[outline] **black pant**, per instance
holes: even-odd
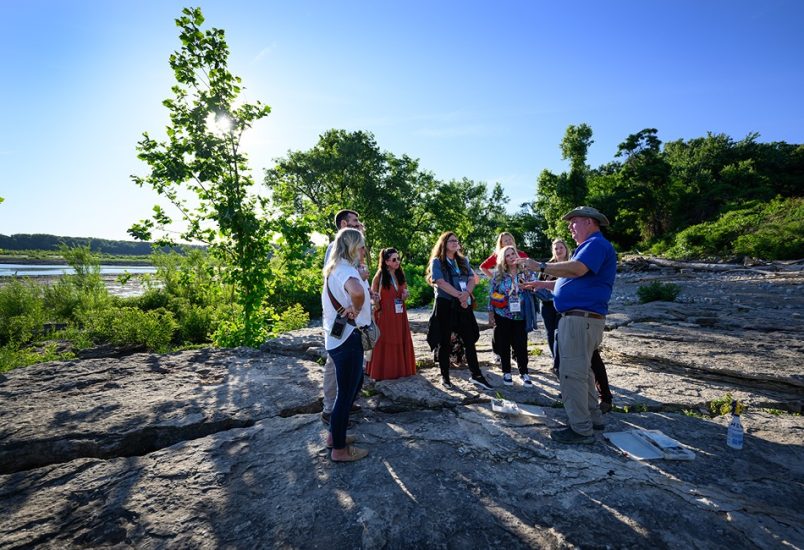
[[[450,377],[450,364],[451,336],[453,332],[457,333],[463,341],[464,351],[468,366],[473,376],[479,376],[481,372],[479,366],[475,344],[477,337],[477,326],[473,310],[469,308],[462,308],[457,301],[444,298],[437,298],[436,311],[436,316],[439,326],[439,337],[438,360],[442,377],[448,381]],[[474,331],[471,327],[474,322]]]
[[[558,322],[558,315],[552,301],[546,301],[541,303],[541,312],[544,323],[548,344],[552,355],[555,356],[556,353],[555,348],[555,333]]]
[[[514,320],[494,314],[495,325],[494,332],[494,338],[498,347],[498,353],[501,358],[502,373],[511,373],[511,349],[513,348],[520,374],[528,374],[527,334],[524,320]]]
[[[592,355],[590,366],[593,372],[595,381],[596,388],[602,402],[612,403],[613,398],[610,389],[606,368],[598,349],[595,349]],[[553,368],[558,376],[560,368],[560,357],[556,345],[555,351]]]

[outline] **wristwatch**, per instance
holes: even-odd
[[[539,273],[542,274],[544,273],[546,267],[546,263],[544,262],[540,262],[539,265]]]

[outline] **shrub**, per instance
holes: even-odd
[[[424,274],[425,268],[422,266],[409,265],[404,267],[405,274],[408,287],[409,295],[407,302],[408,307],[417,307],[426,305],[432,303],[434,296],[433,288],[427,284]]]
[[[131,299],[130,305],[144,311],[149,311],[168,307],[169,303],[169,296],[164,289],[154,288],[149,288],[141,295]]]
[[[250,340],[246,338],[245,321],[241,305],[231,302],[224,307],[216,309],[216,317],[213,325],[215,329],[211,336],[212,342],[216,347],[236,347],[241,346],[260,347],[270,336],[270,328],[273,322],[273,310],[262,308],[258,313],[260,317],[259,329]]]
[[[733,252],[738,255],[746,255],[758,258],[786,260],[804,258],[804,198],[794,198],[783,200],[778,198],[769,203],[762,211],[762,218],[755,230],[738,236],[734,241],[732,247]]]
[[[64,276],[83,293],[90,294],[106,294],[106,289],[100,274],[100,256],[91,251],[90,245],[69,247],[64,244],[59,244],[59,251],[62,256],[75,271],[74,275]]]
[[[16,368],[44,362],[59,360],[66,360],[74,358],[74,354],[70,352],[62,353],[56,352],[56,343],[51,343],[44,347],[41,351],[37,351],[29,349],[19,349],[14,346],[8,346],[0,347],[0,373],[9,371]]]
[[[476,307],[478,310],[485,311],[489,301],[489,289],[490,281],[485,278],[481,278],[473,291],[476,303]]]
[[[215,308],[211,306],[201,306],[188,303],[175,312],[178,324],[178,342],[182,344],[200,344],[209,343],[212,334],[216,316]]]
[[[27,279],[15,279],[0,289],[0,345],[12,344],[21,345],[30,342],[41,329],[46,319],[42,298],[42,288],[36,283]]]
[[[637,297],[642,304],[654,301],[667,301],[671,302],[675,300],[681,290],[680,286],[670,283],[664,283],[657,281],[646,285],[641,285],[637,290]]]
[[[81,291],[68,279],[62,276],[55,284],[45,287],[44,292],[44,306],[51,314],[54,321],[63,320],[68,321],[74,319],[76,312],[81,308],[82,302]]]
[[[665,250],[669,257],[688,258],[718,255],[744,255],[771,260],[799,259],[804,255],[804,199],[799,197],[783,199],[778,197],[770,202],[753,201],[743,204],[741,208],[725,212],[716,220],[687,227],[676,235],[673,245]]]
[[[121,308],[108,308],[83,313],[81,320],[87,333],[97,343],[109,343],[116,346],[143,346],[149,350],[156,351],[165,351],[172,340],[174,332],[177,327],[173,314],[169,311],[159,310],[144,312],[135,308],[125,307]]]
[[[306,327],[309,322],[309,315],[300,304],[293,304],[291,307],[283,311],[275,320],[273,327],[272,334],[276,335]]]

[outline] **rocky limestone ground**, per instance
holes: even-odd
[[[639,462],[625,457],[598,434],[594,446],[570,446],[552,442],[548,432],[565,421],[542,330],[532,333],[530,365],[536,388],[505,387],[490,354],[490,330],[481,332],[480,360],[492,384],[508,399],[543,408],[545,417],[499,415],[490,408],[491,392],[476,391],[464,369],[454,372],[455,390],[444,391],[424,340],[428,311],[410,312],[420,373],[410,378],[368,383],[353,433],[372,454],[354,465],[329,462],[320,417],[321,329],[303,329],[267,343],[263,350],[193,350],[164,355],[140,354],[50,363],[15,370],[0,377],[0,548],[174,548],[588,548],[803,548],[804,424],[800,415],[804,394],[801,273],[743,269],[718,273],[664,268],[621,273],[618,277],[602,353],[607,363],[617,411],[606,415],[608,432],[644,428],[660,430],[695,452],[695,460]],[[747,403],[745,448],[737,452],[724,445],[728,417],[694,416],[728,393]],[[634,295],[639,285],[658,279],[683,287],[677,302],[639,305]]]

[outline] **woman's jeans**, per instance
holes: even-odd
[[[357,329],[354,329],[349,337],[338,347],[328,351],[335,365],[337,384],[337,395],[330,419],[330,433],[332,434],[333,448],[342,449],[346,447],[346,435],[349,418],[350,408],[362,384],[364,351],[362,347],[360,335]]]

